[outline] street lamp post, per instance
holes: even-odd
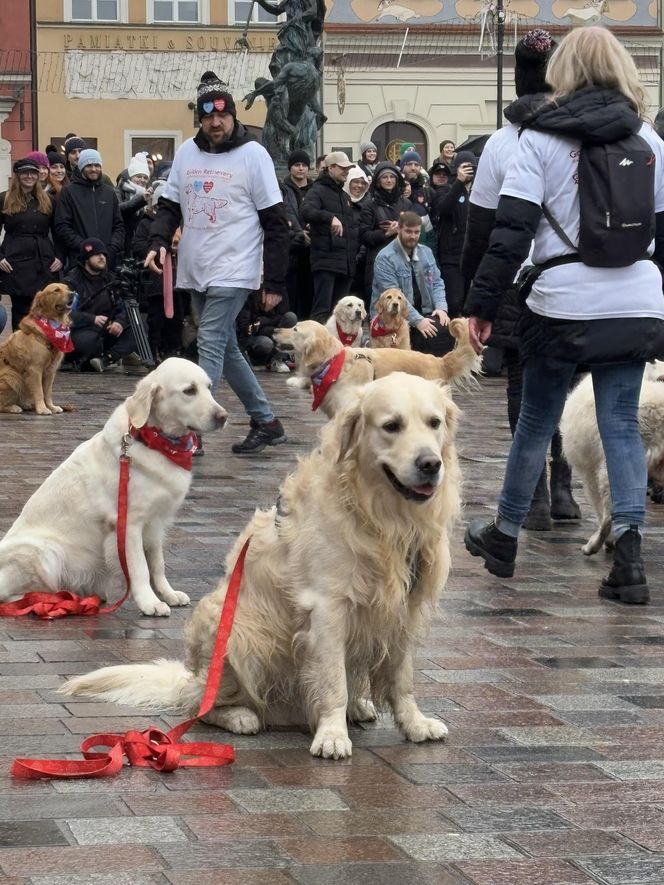
[[[503,80],[503,56],[505,21],[505,11],[503,0],[497,0],[496,7],[496,36],[497,58],[497,89],[496,128],[500,129],[503,124],[502,104]]]

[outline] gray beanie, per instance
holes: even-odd
[[[369,150],[372,149],[377,151],[377,146],[372,142],[365,142],[360,144],[360,152],[362,156]]]
[[[98,150],[87,148],[80,153],[78,163],[78,168],[81,173],[87,165],[95,164],[101,166],[102,166],[102,160]]]

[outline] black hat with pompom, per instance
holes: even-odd
[[[227,112],[236,118],[236,109],[234,99],[228,90],[228,86],[212,71],[206,71],[201,77],[201,81],[197,90],[197,111],[199,120],[205,116],[214,112]]]
[[[515,48],[515,69],[514,73],[516,92],[518,97],[525,95],[549,92],[550,88],[545,79],[547,64],[557,45],[548,31],[541,29],[535,29],[529,31],[517,44]]]

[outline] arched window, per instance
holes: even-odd
[[[420,127],[412,123],[404,121],[390,121],[379,126],[375,129],[370,140],[377,145],[379,161],[386,160],[396,163],[400,156],[400,148],[403,143],[413,143],[422,160],[422,165],[426,170],[428,163],[426,135]]]

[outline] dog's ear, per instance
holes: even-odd
[[[39,290],[35,295],[32,302],[30,310],[35,313],[41,313],[44,311],[45,303],[47,296],[46,290]]]
[[[442,401],[442,406],[445,412],[445,422],[447,429],[446,442],[455,437],[461,411],[451,398],[450,385],[441,379],[434,380],[436,386],[440,388],[440,394]]]
[[[406,296],[402,293],[400,312],[402,319],[407,320],[409,313],[409,305]]]
[[[335,431],[334,440],[336,447],[336,463],[343,461],[353,450],[359,442],[363,421],[361,405],[361,394],[358,390],[358,396],[353,400],[352,404],[334,417],[333,424]]]
[[[125,405],[131,422],[134,427],[139,428],[143,427],[147,422],[155,400],[160,390],[159,384],[154,383],[148,376],[139,382],[134,393],[126,400]]]
[[[365,308],[364,302],[362,302],[361,309],[361,318],[362,320],[366,319],[367,313],[366,306]]]

